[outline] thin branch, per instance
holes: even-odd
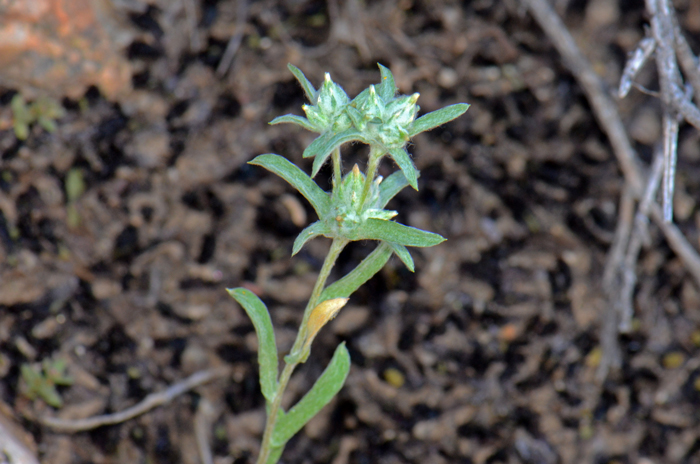
[[[672,18],[674,34],[674,45],[676,54],[683,73],[693,89],[696,104],[700,104],[700,71],[698,59],[692,51],[678,23],[677,19],[674,14]]]
[[[72,433],[94,429],[106,425],[111,425],[127,421],[152,409],[172,401],[175,397],[210,381],[228,376],[230,372],[229,368],[224,367],[200,371],[160,392],[150,394],[137,404],[120,412],[75,420],[67,420],[54,417],[43,417],[39,419],[40,423],[61,432]]]
[[[36,457],[18,437],[13,434],[11,426],[2,419],[2,412],[0,412],[0,462],[6,462],[14,464],[40,464]]]
[[[619,87],[618,98],[622,99],[628,94],[633,85],[634,80],[640,70],[652,55],[656,46],[656,42],[653,37],[644,37],[639,43],[637,47],[628,60],[623,71]]]
[[[677,153],[679,126],[678,119],[667,110],[664,114],[663,121],[663,180],[662,199],[664,220],[670,223],[673,219],[673,198],[675,183],[675,178],[677,159]]]
[[[625,333],[630,330],[633,311],[633,293],[637,281],[636,266],[639,252],[643,244],[648,241],[648,217],[650,208],[654,201],[662,176],[664,164],[664,156],[661,150],[657,151],[644,194],[635,217],[635,227],[630,239],[622,270],[622,287],[619,294],[619,307],[620,313],[618,331]]]
[[[621,203],[620,220],[616,232],[615,240],[607,261],[603,284],[612,306],[603,319],[601,342],[605,354],[598,371],[598,379],[604,379],[610,369],[618,367],[620,355],[616,337],[616,322],[620,309],[619,293],[615,295],[616,286],[620,285],[624,267],[622,257],[629,244],[631,225],[631,216],[623,213],[634,208],[634,198],[643,198],[643,175],[617,109],[605,91],[603,84],[579,49],[563,23],[546,0],[524,0],[533,16],[559,52],[586,94],[602,130],[606,132],[625,178],[626,186]],[[670,6],[667,0],[647,0],[648,9],[653,15],[652,32],[656,45],[657,68],[664,79],[661,86],[662,96],[668,108],[674,110],[696,127],[700,127],[700,110],[691,103],[689,97],[681,91],[683,87],[673,53],[668,44],[674,44],[673,26]],[[651,216],[661,229],[669,245],[682,260],[695,281],[700,285],[700,256],[675,225],[663,220],[662,210],[657,203],[651,203],[650,208]],[[669,144],[673,143],[673,127],[669,126],[670,136],[666,139]],[[671,42],[663,42],[662,37],[671,37]],[[663,14],[656,16],[657,5]],[[669,151],[669,158],[674,155],[675,151]],[[674,168],[669,167],[669,175]]]
[[[665,222],[663,219],[662,211],[658,204],[653,204],[651,211],[651,216],[654,221],[661,229],[670,247],[682,260],[686,268],[691,274],[699,286],[700,284],[700,258],[694,248],[687,240],[678,228],[672,223]]]
[[[213,422],[216,420],[218,414],[209,400],[204,397],[200,399],[195,417],[194,424],[195,434],[201,460],[201,464],[213,464],[214,460],[210,445],[210,433]]]
[[[622,356],[618,341],[618,322],[619,316],[622,312],[619,290],[622,278],[623,261],[630,238],[634,214],[635,204],[634,196],[629,186],[625,186],[621,196],[615,238],[608,254],[602,282],[603,290],[610,307],[605,313],[602,319],[601,344],[603,355],[597,370],[596,377],[601,384],[611,370],[618,370],[622,364]]]
[[[248,14],[248,0],[237,0],[236,23],[236,32],[229,40],[227,46],[216,70],[217,76],[222,77],[226,75],[241,44],[244,33],[245,26],[247,22]]]
[[[656,42],[656,57],[662,100],[668,107],[672,108],[684,117],[686,121],[700,130],[700,109],[693,105],[684,91],[684,86],[676,57],[677,37],[674,19],[675,13],[669,0],[646,0],[646,6],[651,16],[651,30]]]
[[[524,0],[530,12],[547,35],[555,48],[559,51],[565,63],[577,79],[588,98],[601,128],[607,135],[625,178],[638,198],[641,194],[643,189],[643,182],[636,159],[636,155],[627,135],[623,124],[616,107],[605,91],[603,84],[577,46],[574,40],[561,20],[546,0]]]

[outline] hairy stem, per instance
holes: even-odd
[[[272,436],[279,413],[283,396],[292,374],[296,367],[306,358],[300,351],[304,345],[307,330],[306,326],[310,313],[317,305],[326,282],[335,263],[340,253],[347,244],[348,240],[334,239],[320,271],[308,303],[293,347],[290,353],[290,362],[286,362],[285,366],[280,377],[277,390],[268,411],[268,415],[261,445],[261,449],[256,464],[266,464],[272,451]]]
[[[381,149],[377,147],[372,145],[370,148],[369,159],[367,168],[366,172],[366,176],[361,195],[360,205],[364,205],[365,202],[369,194],[370,189],[376,175],[378,168],[380,159],[384,154]]]
[[[342,180],[342,171],[340,151],[340,147],[337,147],[332,154],[332,161],[334,170],[333,175],[333,189],[340,185],[340,183]]]

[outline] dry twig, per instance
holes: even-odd
[[[631,256],[636,256],[634,249],[637,245],[630,246],[634,199],[643,199],[643,174],[616,107],[606,92],[603,84],[577,46],[563,23],[546,0],[525,0],[529,10],[555,46],[582,87],[602,128],[607,134],[624,176],[627,187],[621,201],[620,215],[615,241],[609,255],[604,276],[604,286],[612,307],[603,324],[602,343],[605,354],[598,376],[606,377],[608,368],[618,366],[619,350],[616,339],[617,330],[609,330],[624,320],[619,318],[624,307],[619,287],[625,280],[630,280],[625,271],[626,265],[633,264]],[[661,83],[662,97],[667,107],[664,128],[664,164],[667,220],[672,199],[678,126],[673,113],[677,112],[693,125],[700,128],[700,111],[690,102],[690,98],[684,91],[680,73],[675,59],[673,45],[683,48],[684,41],[676,39],[674,17],[668,0],[647,0],[648,9],[653,14],[652,27],[653,47],[650,41],[640,45],[641,50],[622,81],[630,78],[655,49],[659,73],[663,78]],[[662,230],[669,244],[682,260],[696,282],[700,285],[700,257],[674,224],[665,219],[661,208],[651,200],[648,205],[652,217]],[[682,51],[691,57],[683,57],[686,63],[698,63],[688,48]]]
[[[224,367],[200,371],[160,392],[150,394],[139,403],[120,412],[75,420],[66,420],[54,417],[44,417],[39,420],[42,424],[61,432],[72,433],[94,429],[106,425],[111,425],[127,421],[156,407],[170,402],[176,397],[190,390],[215,379],[226,377],[230,372],[229,368]]]
[[[236,13],[237,17],[236,26],[236,33],[230,38],[226,48],[217,68],[216,71],[217,76],[222,77],[227,73],[242,42],[244,31],[248,16],[248,0],[237,0],[237,8]]]
[[[214,407],[209,400],[203,397],[199,402],[194,422],[195,434],[201,460],[201,464],[213,464],[214,460],[210,446],[211,436],[210,431],[213,423],[216,419],[218,415]]]

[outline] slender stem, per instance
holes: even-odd
[[[272,436],[280,408],[283,395],[293,372],[298,363],[286,364],[280,377],[277,391],[269,410],[261,446],[261,451],[255,464],[266,464],[272,450],[271,441]]]
[[[306,327],[309,316],[311,312],[317,305],[323,289],[333,267],[340,253],[349,241],[344,239],[333,239],[331,246],[325,259],[305,310],[298,334],[291,352],[291,354],[296,354],[303,345],[306,337]]]
[[[333,186],[334,190],[339,185],[342,180],[342,171],[340,151],[340,147],[337,147],[332,154],[332,159],[334,171],[333,176]]]
[[[270,405],[260,452],[256,464],[266,464],[272,451],[272,436],[279,413],[283,396],[289,381],[293,372],[303,358],[298,351],[303,347],[306,336],[306,326],[311,310],[316,307],[327,279],[338,257],[349,241],[342,239],[334,239],[320,271],[308,303],[293,347],[290,353],[292,362],[286,363],[279,380],[278,387],[273,400]]]
[[[375,146],[371,145],[368,164],[366,174],[365,183],[364,183],[360,201],[360,205],[364,205],[369,193],[372,183],[374,180],[379,164],[379,162],[383,154],[382,151]]]

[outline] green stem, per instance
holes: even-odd
[[[384,153],[377,147],[372,145],[370,148],[369,159],[367,168],[366,172],[366,176],[361,195],[360,201],[360,205],[364,205],[377,172],[380,160]]]
[[[278,387],[273,400],[269,407],[267,420],[260,451],[256,464],[266,464],[272,450],[272,436],[279,413],[283,396],[293,371],[305,356],[300,353],[306,338],[306,325],[311,312],[317,305],[326,282],[335,263],[340,253],[347,244],[348,240],[340,239],[334,239],[320,271],[308,303],[293,347],[290,353],[292,362],[286,363],[279,380]]]
[[[298,334],[291,352],[292,356],[300,350],[304,343],[306,336],[306,325],[311,312],[319,303],[318,301],[325,286],[326,281],[340,253],[350,241],[343,239],[333,239],[331,246],[325,259],[305,310]]]
[[[340,183],[342,180],[342,170],[340,152],[340,147],[337,147],[332,154],[332,159],[334,171],[333,176],[333,189],[340,185]]]
[[[280,377],[278,388],[273,401],[270,406],[261,445],[261,449],[256,464],[266,464],[272,450],[271,442],[272,436],[280,408],[283,395],[293,372],[298,363],[286,364]]]

